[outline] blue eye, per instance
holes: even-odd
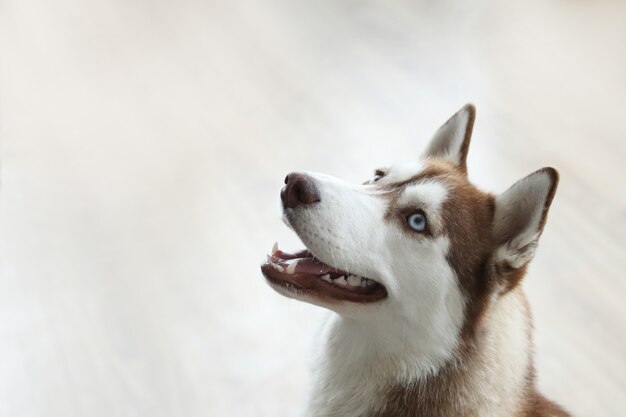
[[[416,212],[407,216],[406,220],[410,228],[418,232],[424,232],[426,229],[426,218],[424,214],[420,212]]]

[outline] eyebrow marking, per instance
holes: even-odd
[[[391,167],[387,172],[385,176],[386,182],[397,183],[401,183],[409,179],[414,177],[422,172],[426,167],[423,161],[414,161],[410,162],[406,162],[397,164]]]
[[[445,178],[455,174],[452,166],[448,163],[429,159],[422,161],[402,164],[391,167],[385,176],[381,186],[390,189],[398,189],[414,183],[421,182],[428,179]]]
[[[441,181],[427,181],[409,185],[408,185],[403,189],[396,202],[397,207],[404,207],[418,204],[432,210],[438,210],[446,200],[448,195],[448,188]]]

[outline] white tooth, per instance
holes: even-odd
[[[296,266],[298,262],[298,260],[297,259],[288,265],[288,266],[286,270],[287,274],[293,274],[295,271]]]
[[[352,275],[350,275],[347,281],[349,285],[354,286],[359,286],[361,281],[359,277]]]
[[[334,283],[341,285],[347,285],[347,282],[344,276],[342,276],[334,280]]]
[[[368,282],[367,278],[360,278],[360,282],[359,285],[363,287],[366,287],[367,285],[367,280]]]
[[[276,241],[273,245],[271,254],[274,255],[278,250],[278,244]]]
[[[280,272],[283,272],[284,270],[284,268],[280,265],[276,263],[271,263],[272,267],[273,267]]]
[[[328,282],[332,282],[332,281],[329,274],[324,274],[326,275],[321,276],[321,279]]]

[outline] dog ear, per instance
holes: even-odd
[[[440,127],[431,140],[423,156],[440,158],[448,161],[459,168],[466,173],[466,160],[476,113],[475,108],[472,104],[467,104],[450,118],[445,124]]]
[[[497,273],[510,276],[505,286],[512,289],[522,277],[526,267],[533,256],[540,236],[546,221],[548,211],[555,193],[559,179],[558,172],[553,168],[548,167],[537,171],[520,180],[503,193],[496,197],[493,228],[493,240],[495,244],[494,259],[494,266]]]

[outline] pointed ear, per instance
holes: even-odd
[[[548,211],[556,190],[559,178],[558,173],[554,168],[547,167],[537,171],[520,180],[503,193],[496,197],[494,218],[493,237],[495,245],[494,260],[496,271],[518,277],[516,281],[520,280],[523,274],[512,274],[512,272],[524,269],[534,255],[536,246],[546,221]],[[509,282],[507,286],[513,287],[518,282]]]
[[[466,159],[467,155],[476,113],[475,108],[472,104],[467,104],[455,114],[442,126],[438,130],[432,139],[423,155],[425,157],[434,157],[444,159],[466,172]]]

